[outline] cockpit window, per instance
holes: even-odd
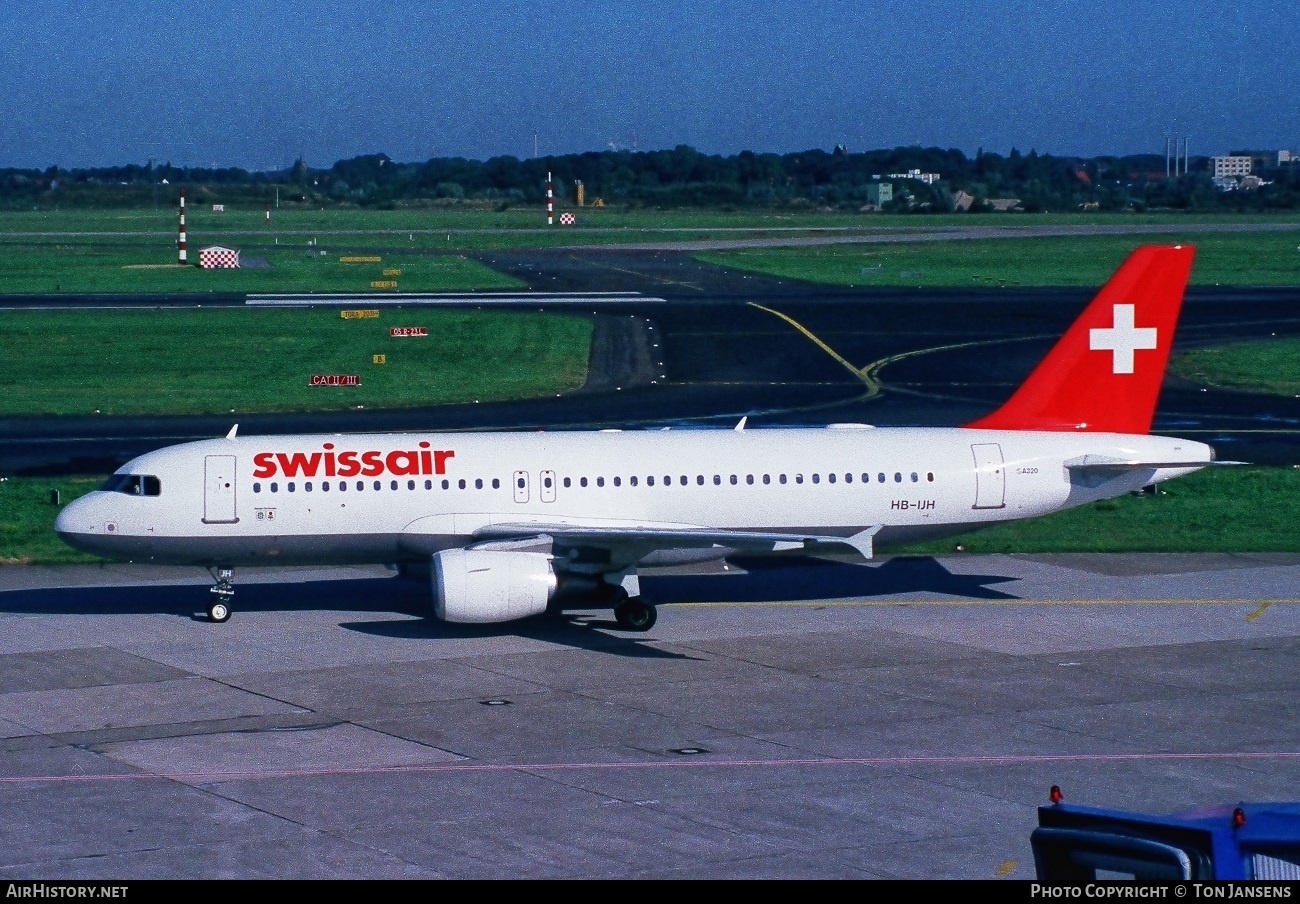
[[[128,495],[143,496],[160,496],[160,481],[158,477],[150,475],[120,474],[113,474],[100,489],[106,492],[120,492]]]

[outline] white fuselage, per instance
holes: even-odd
[[[607,529],[708,529],[841,536],[876,527],[878,545],[1047,513],[1123,493],[1191,471],[1214,458],[1210,447],[1192,441],[1147,435],[846,426],[790,429],[246,436],[182,444],[137,457],[117,472],[142,477],[123,491],[94,491],[65,508],[56,528],[71,544],[113,557],[142,561],[212,565],[383,562],[423,559],[440,550],[466,545],[491,525],[556,524]],[[1131,465],[1085,480],[1069,466],[1087,456]],[[666,564],[677,560],[661,550],[642,564]]]

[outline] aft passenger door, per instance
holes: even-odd
[[[971,445],[975,465],[976,489],[975,509],[996,509],[1005,507],[1005,469],[1003,456],[1000,444],[989,443]]]
[[[202,521],[206,523],[237,523],[236,496],[236,457],[232,455],[209,455],[205,457],[204,510]]]

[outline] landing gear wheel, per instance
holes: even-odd
[[[234,594],[233,581],[233,568],[221,566],[211,566],[209,570],[216,582],[210,591],[208,611],[208,618],[215,623],[222,623],[228,620],[231,613],[230,602]]]
[[[614,615],[619,626],[626,630],[642,632],[650,630],[654,625],[657,619],[657,613],[654,607],[642,601],[640,597],[630,597],[614,607]]]

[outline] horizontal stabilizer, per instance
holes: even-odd
[[[1121,471],[1141,469],[1200,469],[1208,466],[1229,465],[1242,465],[1246,462],[1208,462],[1204,460],[1174,461],[1151,461],[1136,459],[1110,459],[1103,456],[1088,455],[1078,459],[1065,462],[1064,466],[1071,471],[1085,472],[1090,471]]]

